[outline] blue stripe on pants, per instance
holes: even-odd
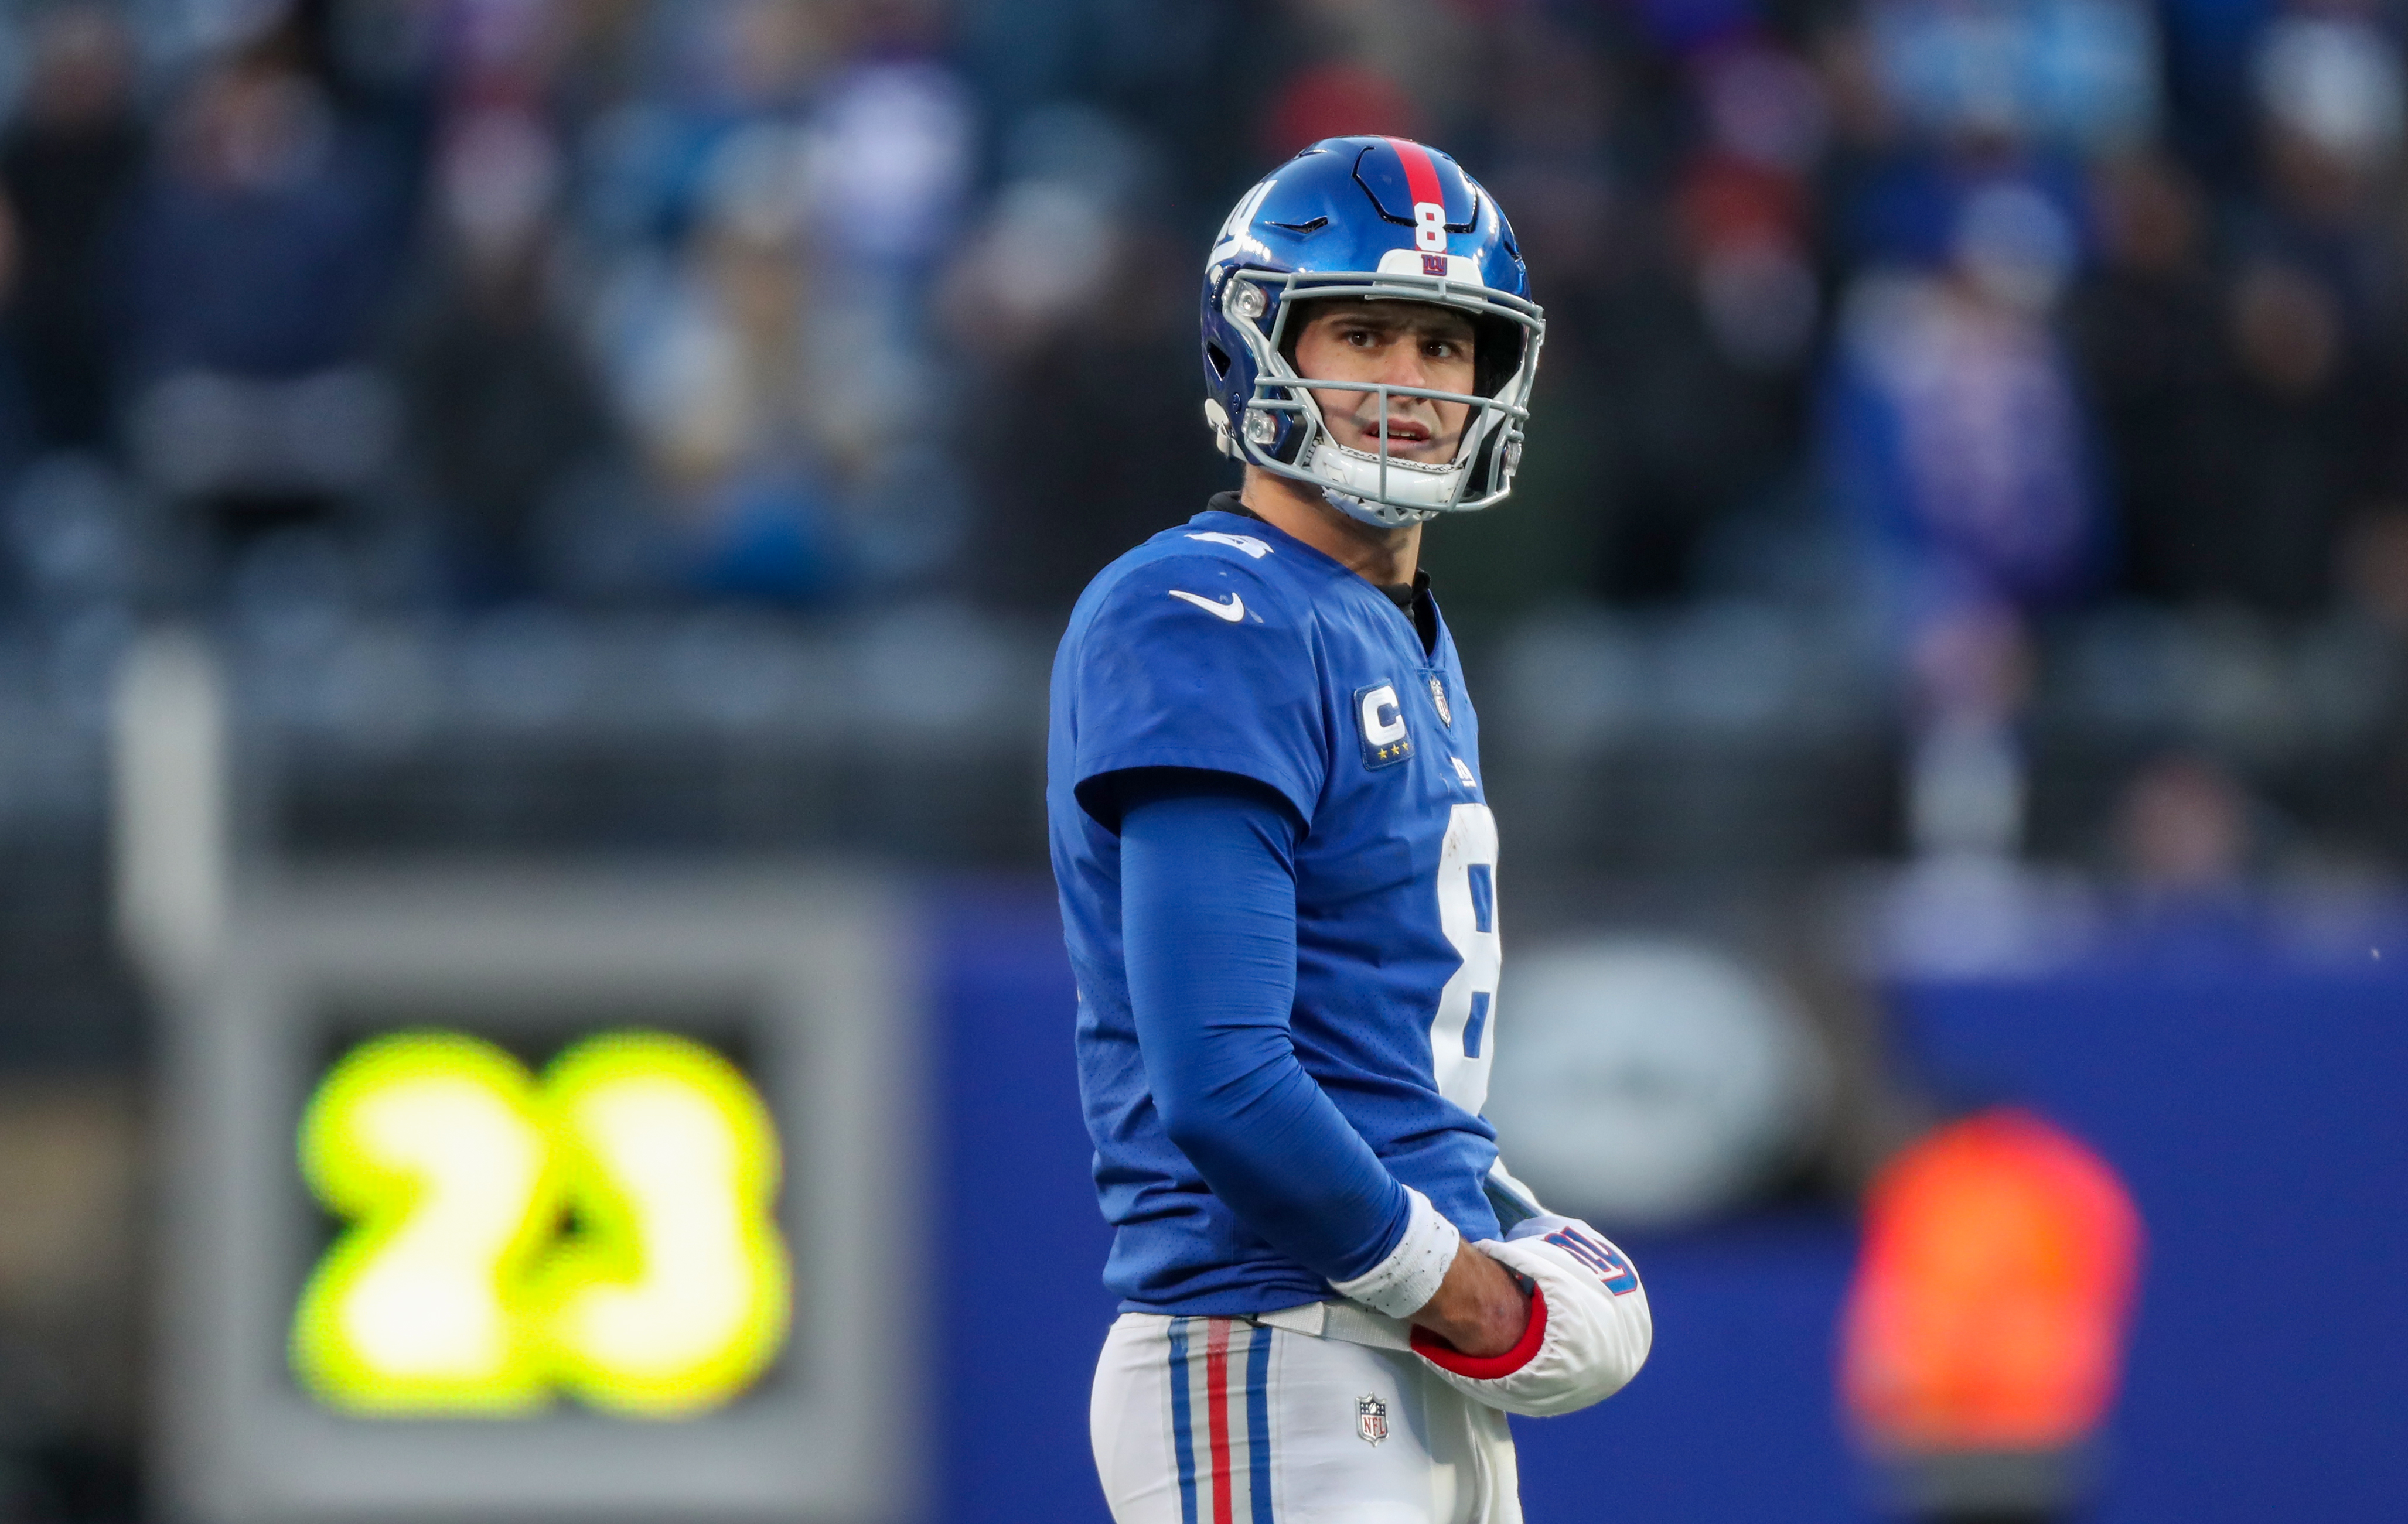
[[[1250,1524],[1273,1524],[1270,1474],[1270,1443],[1267,1396],[1268,1363],[1273,1330],[1257,1325],[1252,1331],[1246,1362],[1246,1380],[1251,1481]]]
[[[1464,1033],[1463,1052],[1466,1057],[1476,1059],[1481,1056],[1484,1031],[1490,1013],[1492,997],[1489,992],[1475,990],[1471,996],[1471,1004]]]
[[[1169,1326],[1170,1389],[1182,1524],[1197,1524],[1197,1507],[1196,1468],[1189,1409],[1189,1390],[1187,1318],[1174,1319]]]

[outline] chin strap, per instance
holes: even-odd
[[[1384,527],[1401,527],[1427,521],[1455,501],[1465,467],[1460,461],[1436,465],[1388,457],[1383,474],[1381,458],[1337,444],[1316,430],[1317,436],[1298,464],[1323,484],[1323,493],[1334,506],[1354,518]],[[1375,501],[1374,494],[1386,496],[1389,502]]]

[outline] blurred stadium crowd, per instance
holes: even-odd
[[[108,686],[130,640],[161,620],[213,631],[235,681],[247,840],[278,852],[828,848],[939,863],[1036,866],[1044,668],[1068,602],[1100,563],[1232,479],[1199,421],[1193,317],[1197,253],[1242,188],[1297,147],[1341,131],[1396,131],[1448,146],[1512,211],[1552,323],[1526,471],[1507,509],[1432,529],[1429,558],[1484,705],[1488,777],[1519,881],[1810,885],[1833,862],[2045,863],[2213,909],[2255,879],[2379,884],[2408,854],[2408,99],[2395,15],[2356,0],[65,0],[7,8],[0,58],[0,962],[12,987],[9,1051],[127,1053],[139,1009],[109,947],[104,892]],[[2056,912],[1963,878],[1901,934],[1944,962],[2004,956]]]
[[[0,440],[7,544],[1,691],[18,714],[0,815],[91,818],[77,790],[113,655],[146,619],[216,620],[251,658],[256,712],[350,755],[285,790],[334,837],[802,839],[822,829],[738,779],[686,822],[630,820],[615,784],[578,809],[575,782],[437,787],[437,734],[494,732],[511,756],[551,734],[835,733],[854,719],[985,753],[1020,730],[1052,626],[1093,568],[1225,482],[1195,415],[1193,257],[1233,196],[1268,165],[1325,134],[1379,129],[1449,145],[1512,209],[1553,323],[1527,471],[1512,509],[1433,535],[1440,591],[1488,672],[1501,771],[1526,773],[1568,857],[1655,869],[1804,863],[1900,847],[2107,862],[2105,823],[2159,876],[2229,876],[2271,850],[2380,866],[2401,848],[2395,638],[2408,616],[2408,265],[2401,56],[2388,12],[2353,0],[1645,0],[1619,6],[1512,0],[150,0],[17,6],[5,31]],[[939,856],[1033,857],[1025,812],[923,833]]]

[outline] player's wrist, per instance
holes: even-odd
[[[1464,1245],[1460,1234],[1421,1192],[1406,1185],[1410,1211],[1405,1230],[1387,1256],[1362,1275],[1329,1283],[1340,1294],[1391,1317],[1407,1320],[1425,1308],[1437,1296]]]
[[[1409,1320],[1436,1336],[1449,1348],[1465,1355],[1482,1357],[1497,1356],[1514,1347],[1526,1332],[1533,1314],[1528,1289],[1511,1270],[1474,1246],[1469,1246],[1456,1259],[1430,1303]]]

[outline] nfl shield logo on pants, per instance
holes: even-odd
[[[1357,1399],[1357,1435],[1370,1445],[1377,1446],[1388,1436],[1387,1403],[1377,1395],[1364,1395]]]

